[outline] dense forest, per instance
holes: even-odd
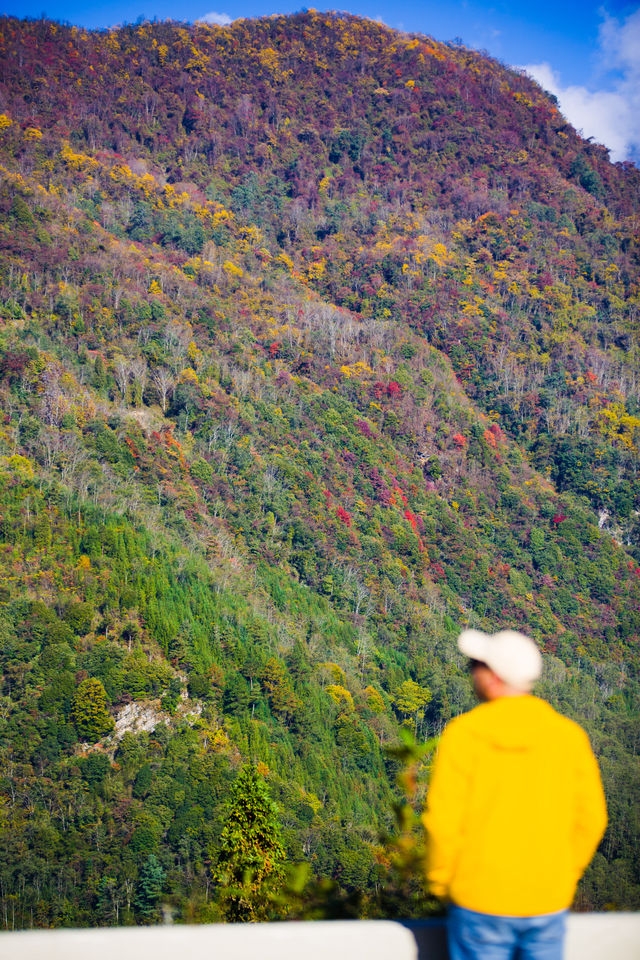
[[[430,752],[443,724],[475,702],[454,638],[464,626],[520,628],[536,638],[546,657],[539,693],[585,726],[600,760],[610,812],[610,827],[575,899],[577,909],[640,909],[640,475],[640,171],[580,137],[534,81],[477,52],[353,17],[309,12],[217,26],[154,22],[92,32],[44,20],[0,19],[0,924],[5,928],[156,922],[163,915],[182,922],[298,916],[390,916],[433,909],[420,889],[415,819],[427,787]]]

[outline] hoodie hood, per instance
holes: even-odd
[[[544,729],[549,727],[549,736],[557,726],[558,715],[547,702],[530,695],[502,697],[476,707],[468,716],[473,716],[473,735],[499,749],[514,751],[520,751],[539,748],[541,741],[545,739]]]

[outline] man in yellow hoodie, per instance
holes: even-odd
[[[428,842],[427,881],[432,892],[449,903],[448,934],[451,960],[510,960],[517,954],[519,960],[562,960],[566,914],[579,879],[592,857],[606,827],[606,808],[598,766],[584,730],[529,693],[541,672],[542,658],[533,640],[509,629],[493,635],[467,629],[458,639],[459,650],[469,658],[475,691],[483,704],[449,722],[440,741],[423,817]]]

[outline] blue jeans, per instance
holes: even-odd
[[[562,960],[567,911],[529,917],[517,917],[490,915],[469,910],[452,904],[448,915],[447,930],[450,960]]]

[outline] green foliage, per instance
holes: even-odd
[[[13,199],[11,206],[10,213],[19,226],[29,226],[33,224],[33,217],[28,205],[22,196],[16,195]]]
[[[398,765],[397,779],[403,795],[394,805],[394,827],[392,831],[384,832],[381,838],[384,846],[386,860],[375,904],[375,912],[384,917],[393,916],[418,918],[441,913],[443,909],[442,904],[425,892],[424,877],[424,864],[425,860],[424,833],[420,818],[424,802],[424,787],[429,761],[437,745],[436,738],[419,744],[407,729],[403,728],[400,733],[400,742],[395,746],[387,748],[387,753]]]
[[[133,796],[139,799],[144,799],[148,794],[150,790],[152,781],[152,769],[150,763],[145,763],[138,771],[135,777],[132,787],[132,792]]]
[[[572,162],[570,170],[572,176],[579,180],[581,186],[590,193],[598,196],[602,196],[604,191],[602,182],[598,174],[583,156],[579,153]]]
[[[79,737],[93,742],[99,739],[112,730],[115,722],[108,712],[106,692],[101,681],[95,678],[87,678],[80,683],[74,696],[70,716],[77,729]]]
[[[268,919],[273,909],[270,899],[276,895],[284,877],[283,867],[285,852],[280,839],[280,828],[275,807],[269,796],[268,788],[253,766],[249,764],[241,771],[234,784],[230,799],[228,813],[220,836],[214,878],[224,886],[223,907],[227,919],[244,922]]]
[[[151,853],[142,866],[136,887],[134,903],[137,915],[143,923],[149,923],[157,919],[158,904],[165,878],[165,872],[155,855]]]
[[[107,756],[101,753],[92,753],[81,763],[82,773],[84,778],[90,786],[95,787],[100,786],[103,782],[106,775],[110,768],[109,760]]]
[[[417,728],[419,717],[423,714],[426,707],[430,701],[432,696],[431,691],[424,687],[422,687],[413,680],[409,679],[402,682],[395,695],[394,702],[397,709],[405,718],[414,720],[414,733]]]
[[[74,633],[84,635],[90,631],[94,614],[94,610],[92,605],[88,603],[71,603],[64,612],[63,617],[66,623],[70,626]]]

